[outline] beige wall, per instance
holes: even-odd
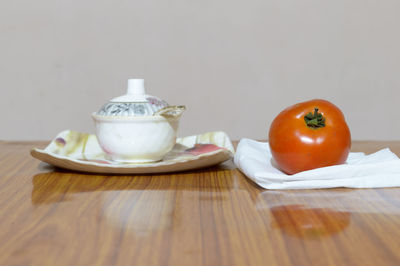
[[[0,139],[49,139],[65,129],[95,132],[90,114],[110,98],[124,93],[126,80],[130,77],[144,77],[149,93],[162,97],[171,104],[186,104],[188,109],[183,118],[180,133],[184,135],[216,130],[226,131],[234,140],[242,137],[265,138],[269,123],[281,109],[296,102],[313,98],[325,98],[337,104],[344,112],[355,139],[400,139],[399,107],[400,103],[400,0],[340,0],[332,1],[310,0],[251,0],[247,1],[217,0],[128,1],[116,0],[37,0],[3,0],[0,4],[0,106],[1,122]]]

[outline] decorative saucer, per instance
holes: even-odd
[[[58,134],[54,140],[44,149],[35,148],[31,150],[31,155],[35,158],[58,167],[77,171],[97,173],[126,174],[135,174],[162,173],[183,171],[197,169],[212,166],[223,162],[232,158],[234,154],[234,148],[227,134],[223,132],[211,132],[203,134],[178,138],[175,147],[161,161],[153,163],[126,163],[109,160],[99,145],[95,135],[68,130]]]

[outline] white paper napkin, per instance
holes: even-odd
[[[346,164],[326,167],[310,170],[291,175],[287,175],[272,165],[272,157],[268,143],[259,142],[249,139],[242,139],[238,145],[234,159],[236,166],[249,178],[262,187],[268,189],[302,189],[325,188],[341,187],[356,188],[400,187],[400,159],[387,148],[369,155],[362,153],[350,153],[348,158]]]

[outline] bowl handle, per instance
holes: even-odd
[[[182,114],[186,109],[186,107],[182,105],[178,106],[168,106],[163,108],[159,110],[152,115],[156,116],[157,115],[162,116],[166,118],[176,118],[181,116]]]

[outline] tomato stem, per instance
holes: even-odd
[[[310,112],[306,115],[304,117],[305,122],[308,127],[315,129],[320,128],[325,126],[325,117],[320,113],[318,113],[318,109],[319,110],[316,106],[314,109],[314,113]]]

